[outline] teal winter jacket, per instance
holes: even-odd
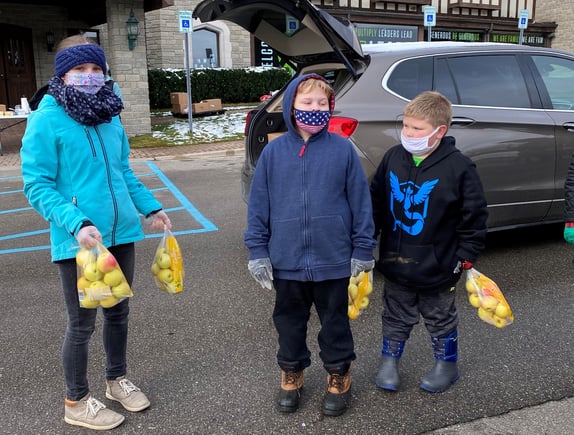
[[[74,258],[79,247],[75,236],[85,221],[91,221],[102,234],[103,244],[107,247],[143,240],[144,235],[139,214],[145,215],[162,208],[153,195],[137,178],[129,166],[128,156],[130,152],[128,140],[118,116],[114,117],[111,122],[92,126],[82,125],[70,117],[51,95],[45,95],[37,110],[30,114],[22,143],[21,156],[24,193],[32,206],[50,225],[51,251],[52,261]]]

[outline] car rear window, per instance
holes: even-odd
[[[449,57],[438,60],[438,64],[446,62],[446,65],[441,65],[442,75],[446,75],[448,69],[454,88],[449,84],[446,88],[445,94],[456,92],[457,98],[452,98],[455,104],[478,106],[530,108],[531,105],[526,84],[516,56],[512,55],[474,55],[472,56],[463,56]],[[442,92],[441,87],[436,87],[437,91]]]

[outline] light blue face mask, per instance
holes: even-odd
[[[96,94],[105,84],[105,77],[103,73],[67,73],[67,85],[73,87],[79,91],[90,94]]]

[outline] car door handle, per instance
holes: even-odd
[[[572,122],[567,122],[569,123],[565,123],[561,126],[565,129],[570,132],[573,132],[574,134],[574,123]]]
[[[466,118],[456,117],[457,118],[453,118],[451,122],[451,126],[469,126],[475,123],[476,122],[475,120],[470,118]]]

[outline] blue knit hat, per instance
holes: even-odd
[[[65,48],[56,54],[54,64],[56,77],[62,77],[75,66],[86,63],[92,63],[101,67],[105,75],[107,71],[107,65],[105,55],[103,50],[99,45],[93,44],[82,44]]]

